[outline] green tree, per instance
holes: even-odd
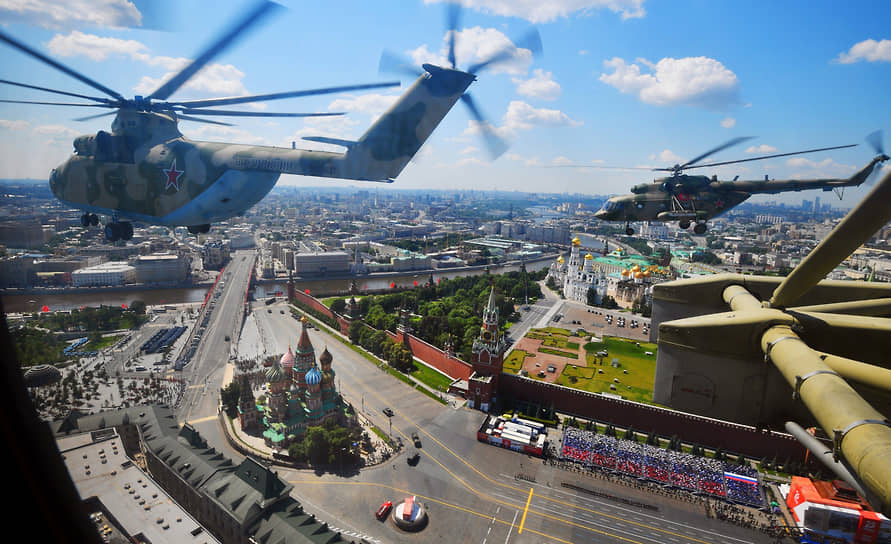
[[[220,390],[220,394],[221,402],[226,413],[229,418],[233,418],[238,417],[238,402],[239,402],[241,386],[239,380],[233,380],[230,384]]]

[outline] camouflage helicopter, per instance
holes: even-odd
[[[694,221],[693,230],[696,234],[704,234],[707,230],[707,221],[721,214],[744,201],[754,194],[772,194],[781,192],[820,189],[827,191],[835,190],[841,198],[844,187],[857,186],[865,182],[877,165],[889,159],[882,149],[880,131],[869,135],[868,140],[878,153],[865,167],[847,179],[772,180],[767,178],[760,180],[743,180],[719,181],[716,176],[691,175],[685,174],[685,170],[710,167],[852,147],[856,144],[769,155],[744,159],[711,163],[699,165],[695,164],[712,154],[752,138],[742,137],[733,139],[681,165],[647,170],[672,172],[669,176],[655,179],[653,183],[640,184],[632,187],[630,195],[622,195],[609,198],[595,214],[596,218],[607,221],[624,221],[627,235],[634,235],[634,230],[629,223],[636,221],[677,221],[681,229],[688,229]]]
[[[290,92],[200,100],[168,101],[169,97],[246,30],[279,7],[275,3],[264,1],[254,5],[191,63],[149,95],[130,99],[1,32],[0,40],[110,97],[98,97],[1,79],[4,84],[84,99],[91,102],[53,102],[6,100],[0,102],[107,108],[114,111],[78,119],[82,120],[116,114],[110,131],[76,137],[73,155],[49,174],[49,185],[55,196],[66,204],[83,211],[82,226],[99,225],[98,213],[109,218],[103,229],[108,241],[129,240],[133,234],[132,222],[170,226],[187,226],[190,233],[208,233],[210,224],[242,214],[270,192],[282,173],[389,183],[397,177],[456,102],[462,99],[477,119],[483,121],[466,90],[475,80],[479,65],[467,72],[426,63],[413,85],[356,141],[319,137],[304,137],[308,140],[345,147],[342,153],[265,146],[192,141],[178,130],[178,120],[230,125],[203,117],[216,116],[245,117],[296,117],[338,115],[342,113],[282,113],[213,109],[220,106],[400,85],[398,81]],[[508,60],[519,50],[515,46],[496,53],[485,65]]]

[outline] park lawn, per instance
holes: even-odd
[[[538,352],[541,353],[545,353],[572,359],[578,359],[578,352],[567,352],[549,348],[545,347],[539,347]]]
[[[99,351],[108,347],[114,344],[124,336],[123,334],[119,334],[115,335],[103,336],[99,341],[86,343],[80,351]]]
[[[508,371],[514,374],[518,374],[522,367],[526,357],[535,356],[521,349],[514,349],[504,362],[502,369]]]
[[[447,391],[449,386],[453,380],[423,364],[413,362],[414,369],[411,373],[412,377],[425,384],[435,390],[443,391]]]
[[[568,365],[555,383],[594,393],[608,393],[617,394],[627,399],[639,402],[652,403],[652,398],[656,364],[656,344],[640,343],[640,348],[634,340],[607,336],[600,342],[592,342],[585,344],[587,368]],[[596,357],[596,352],[606,348],[609,354],[605,357]],[[618,359],[620,367],[616,368],[611,365],[613,358]],[[654,352],[652,356],[644,355],[646,351]],[[615,390],[610,389],[611,384],[616,386]],[[600,368],[604,373],[596,372]],[[628,370],[627,375],[622,370]],[[614,379],[620,380],[615,384]]]

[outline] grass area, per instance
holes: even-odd
[[[572,359],[578,359],[578,353],[566,352],[558,350],[545,347],[540,347],[538,351],[541,353],[545,353],[559,356]]]
[[[450,378],[423,364],[415,362],[414,365],[415,370],[411,372],[411,376],[435,390],[443,391],[447,391],[448,387],[452,381]]]
[[[651,404],[655,373],[657,348],[655,344],[616,337],[604,336],[601,342],[588,342],[583,345],[586,366],[568,364],[555,382],[560,385],[593,393],[608,393],[617,394],[629,400]],[[551,346],[562,347],[580,346],[565,329],[550,327],[546,329],[534,329],[528,333],[527,337],[541,339]],[[577,354],[572,354],[549,347],[540,347],[539,352],[577,359]],[[514,366],[506,362],[505,368],[516,373],[519,369],[513,370]],[[596,354],[605,349],[607,354],[604,358]],[[615,358],[618,366],[611,366]],[[653,355],[645,355],[648,351]]]
[[[99,351],[108,347],[114,344],[122,338],[124,334],[104,336],[98,341],[96,342],[89,342],[80,349],[83,351]]]
[[[514,349],[504,362],[503,369],[517,375],[522,367],[524,362],[527,357],[534,357],[534,354],[531,354],[523,350],[518,349]]]

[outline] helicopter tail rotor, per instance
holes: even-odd
[[[465,73],[475,76],[480,72],[515,60],[527,55],[538,56],[542,51],[541,39],[537,31],[533,28],[514,42],[500,49],[485,59],[470,66]],[[508,144],[496,131],[494,126],[480,110],[470,93],[464,93],[460,98],[472,118],[476,121],[492,160],[496,159],[507,150]],[[458,32],[461,16],[461,8],[459,3],[446,3],[447,61],[451,69],[458,71],[456,53]],[[380,72],[384,72],[417,77],[425,72],[403,56],[385,50],[381,57],[379,68]],[[424,68],[442,69],[443,68],[425,64]]]
[[[879,162],[883,162],[889,160],[889,156],[885,152],[883,142],[883,130],[877,130],[867,135],[866,140],[876,153],[877,154],[876,161]],[[882,169],[880,168],[875,168],[870,174],[865,181],[864,184],[868,186],[874,185],[876,180],[879,176],[876,172]]]

